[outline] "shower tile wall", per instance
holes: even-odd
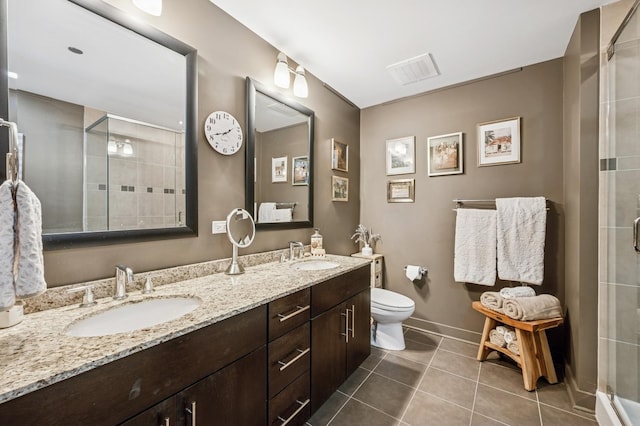
[[[109,230],[169,227],[178,225],[184,220],[185,206],[184,159],[184,139],[182,134],[112,119],[108,119],[108,132],[105,126],[96,137],[87,135],[87,200],[86,225],[88,230],[111,229]],[[108,139],[120,142],[130,141],[133,149],[133,155],[124,155],[120,146],[117,153],[105,155]]]
[[[606,120],[602,129],[600,155],[600,296],[599,365],[599,389],[606,390],[607,386],[621,398],[638,402],[640,395],[640,384],[638,376],[640,369],[640,273],[638,257],[632,246],[633,220],[640,215],[640,78],[640,34],[637,13],[616,44],[614,56],[603,69],[603,91],[601,111]]]

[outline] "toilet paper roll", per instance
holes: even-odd
[[[407,265],[406,267],[406,271],[405,273],[407,278],[412,281],[421,279],[422,275],[420,266],[411,265]]]

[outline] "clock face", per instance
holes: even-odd
[[[208,116],[205,122],[204,129],[207,140],[213,149],[224,155],[231,155],[237,152],[241,148],[243,141],[243,134],[240,126],[236,119],[230,114],[224,111],[215,111]]]

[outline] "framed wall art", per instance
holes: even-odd
[[[341,171],[348,172],[348,145],[344,143],[338,141],[332,138],[331,140],[332,160],[332,169]]]
[[[488,166],[505,164],[520,163],[521,159],[520,117],[506,119],[478,124],[478,166]]]
[[[428,176],[437,176],[459,174],[463,174],[463,136],[462,132],[448,134],[427,138],[428,156]]]
[[[415,200],[415,179],[397,179],[388,181],[387,186],[387,202],[401,203],[414,202]]]
[[[272,183],[276,183],[287,182],[287,163],[288,157],[286,156],[280,157],[272,158]]]
[[[308,185],[309,171],[309,160],[307,156],[302,156],[298,157],[292,157],[292,185]]]
[[[332,201],[336,201],[347,202],[348,200],[348,193],[349,179],[344,177],[332,176]]]
[[[415,136],[408,136],[410,137],[405,137],[386,141],[386,175],[392,175],[415,173]]]

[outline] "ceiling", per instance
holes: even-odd
[[[295,0],[210,0],[215,4],[359,107],[364,108],[563,56],[579,14],[613,2],[609,0],[378,0],[326,0],[314,2]],[[431,56],[440,75],[400,86],[385,67],[426,53]]]

